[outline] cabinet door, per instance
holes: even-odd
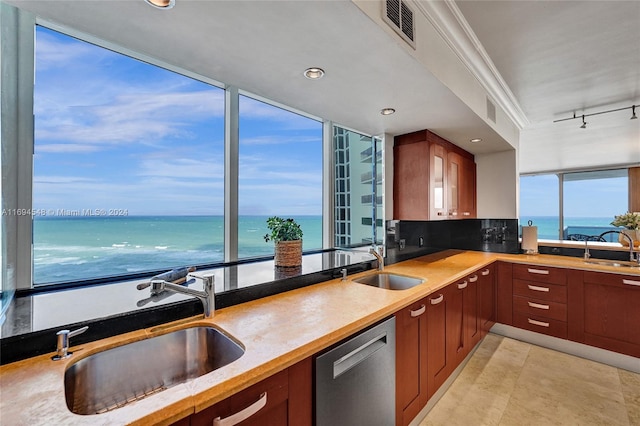
[[[482,332],[482,337],[487,334],[489,330],[495,323],[496,314],[495,305],[496,296],[495,275],[495,265],[489,265],[489,266],[479,271],[478,290],[478,297],[480,324]]]
[[[459,171],[459,180],[460,184],[459,195],[459,218],[475,218],[477,214],[476,205],[476,165],[474,160],[463,157]]]
[[[450,372],[448,367],[450,362],[447,353],[447,311],[449,299],[448,288],[444,288],[439,292],[435,293],[428,297],[427,312],[427,354],[428,388],[428,398],[430,398],[444,382],[447,378]]]
[[[453,371],[458,364],[463,360],[466,355],[464,314],[465,300],[467,293],[469,283],[467,278],[449,286],[450,292],[449,300],[447,305],[446,322],[447,333],[446,337],[448,354],[450,354],[449,361],[449,373]]]
[[[430,180],[429,193],[430,215],[431,220],[447,219],[447,169],[447,153],[444,147],[434,142],[430,147],[430,158],[429,162],[430,166]]]
[[[585,343],[633,356],[640,357],[640,277],[590,272],[584,272],[584,339]]]
[[[407,425],[417,415],[427,402],[427,321],[426,306],[429,302],[426,298],[396,313],[396,425]]]
[[[450,219],[454,219],[461,218],[460,204],[461,196],[461,180],[462,158],[458,153],[452,152],[447,152],[447,192],[446,190],[447,198],[447,214]]]
[[[400,220],[429,220],[429,148],[428,141],[423,141],[398,145],[394,147],[394,189],[393,195],[394,201],[394,218]]]
[[[478,297],[480,280],[480,272],[476,272],[468,277],[468,285],[465,290],[464,299],[464,317],[465,339],[465,357],[481,339],[482,334],[481,321],[479,310],[480,306]]]

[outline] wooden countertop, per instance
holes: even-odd
[[[449,250],[387,266],[386,271],[423,278],[426,282],[408,290],[391,291],[351,282],[355,278],[372,273],[372,271],[351,275],[345,283],[337,279],[219,310],[211,320],[195,319],[133,332],[73,347],[74,354],[69,360],[54,362],[50,359],[53,353],[24,360],[0,367],[0,423],[15,425],[71,424],[75,425],[168,424],[201,410],[304,359],[411,304],[472,272],[498,260],[539,265],[636,275],[640,276],[640,268],[630,268],[585,264],[581,258],[547,255],[511,255],[469,251]],[[104,414],[83,416],[71,413],[66,406],[64,391],[64,373],[69,365],[90,354],[122,344],[193,325],[209,325],[221,329],[245,345],[245,353],[240,359],[220,369]]]

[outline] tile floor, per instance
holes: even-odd
[[[457,379],[419,425],[426,426],[527,425],[640,425],[640,375],[588,360],[490,333],[478,348]]]

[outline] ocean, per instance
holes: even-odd
[[[224,251],[224,229],[222,216],[128,216],[118,217],[34,217],[33,236],[34,281],[35,285],[106,277],[139,272],[168,269],[180,266],[217,263],[223,261]],[[238,221],[239,258],[248,258],[273,255],[273,243],[264,241],[263,236],[269,232],[266,223],[267,216],[241,216]],[[295,218],[303,230],[303,250],[322,249],[322,216],[301,216]]]
[[[571,234],[598,235],[606,231],[614,229],[619,229],[610,224],[614,217],[569,217],[564,219],[564,224],[563,235]],[[520,226],[526,226],[531,219],[533,226],[538,226],[538,239],[549,239],[558,240],[559,231],[559,221],[557,217],[551,216],[522,216],[519,221]],[[611,234],[604,237],[609,241],[613,242],[618,241],[618,236]]]
[[[158,270],[167,270],[178,266],[211,264],[224,261],[223,216],[126,216],[122,217],[35,217],[33,239],[34,281],[36,285],[115,276]],[[266,224],[267,216],[240,216],[239,221],[239,259],[273,255],[273,243],[264,241],[263,237],[268,231]],[[565,223],[565,233],[596,235],[613,228],[610,223],[613,218],[566,218]],[[295,218],[303,229],[303,250],[322,249],[322,216],[301,216]],[[519,224],[526,225],[529,220],[538,227],[538,239],[558,239],[558,221],[556,217],[542,216],[522,217]],[[610,241],[617,241],[617,236],[610,235]]]

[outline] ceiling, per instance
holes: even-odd
[[[629,120],[632,110],[587,117],[587,129],[580,129],[582,118],[554,124],[555,120],[626,107],[640,104],[640,1],[473,1],[457,0],[456,4],[517,100],[530,123],[521,133],[520,144],[521,172],[572,169],[597,165],[640,164],[640,120]]]
[[[155,10],[140,0],[106,1],[57,0],[51,1],[16,0],[6,2],[31,11],[46,21],[84,33],[193,72],[368,134],[398,134],[428,128],[475,154],[513,149],[509,144],[425,68],[407,50],[350,1],[209,1],[179,0],[170,11]],[[581,147],[590,146],[602,164],[640,163],[640,123],[623,119],[628,112],[590,117],[588,129],[580,129],[578,120],[554,124],[554,119],[640,102],[640,2],[586,1],[449,1],[451,7],[458,7],[519,103],[530,123],[520,134],[520,168],[526,172],[588,166],[594,157]],[[320,81],[309,81],[301,73],[309,66],[323,67],[327,74]],[[382,117],[381,108],[394,107],[397,114]],[[483,144],[469,144],[470,138],[482,137]],[[614,156],[609,149],[617,144],[621,147]]]

